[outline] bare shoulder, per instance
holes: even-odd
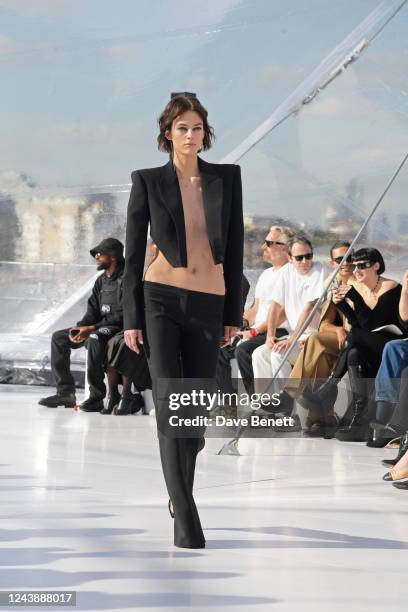
[[[393,289],[401,284],[391,279],[383,277],[382,282],[382,286],[384,291],[387,291]]]

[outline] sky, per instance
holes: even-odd
[[[133,169],[166,163],[166,157],[156,150],[157,118],[173,90],[195,90],[206,107],[217,136],[214,148],[204,156],[210,161],[219,162],[268,117],[314,69],[364,18],[380,4],[380,0],[339,0],[334,3],[323,0],[208,0],[204,2],[155,0],[0,0],[0,65],[1,87],[0,191],[11,190],[22,172],[33,178],[39,189],[58,195],[90,187],[123,191]],[[270,134],[241,160],[244,182],[246,213],[294,216],[301,221],[320,223],[325,207],[345,197],[350,180],[358,180],[363,187],[366,208],[372,204],[403,155],[408,133],[408,8],[407,4],[353,66],[326,88],[315,101]],[[405,211],[408,174],[405,168],[386,205],[394,217]]]

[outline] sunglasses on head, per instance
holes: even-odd
[[[182,96],[190,98],[197,98],[196,94],[192,92],[188,92],[184,91],[185,92],[172,92],[171,95],[171,100],[177,97]]]
[[[357,267],[357,269],[362,270],[367,269],[373,266],[375,262],[367,261],[363,261],[365,262],[361,262],[354,264],[351,266],[354,271]]]
[[[276,245],[285,246],[285,243],[277,241],[270,240],[266,240],[265,238],[264,243],[265,243],[267,247],[272,247],[270,246]]]
[[[343,258],[344,257],[338,256],[340,257],[333,258],[333,260],[336,264],[340,264],[342,262]],[[346,259],[344,263],[351,263],[352,259],[351,255],[349,255]]]
[[[311,260],[313,257],[313,252],[308,253],[299,255],[294,255],[292,256],[297,262],[301,262],[303,259],[307,260]]]

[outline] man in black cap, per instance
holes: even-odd
[[[51,365],[56,382],[57,394],[40,400],[39,404],[47,407],[54,408],[58,406],[72,407],[76,404],[74,380],[70,370],[70,357],[71,349],[81,348],[84,344],[88,350],[87,377],[91,395],[79,406],[83,410],[89,412],[100,412],[103,408],[103,400],[106,394],[104,364],[107,343],[115,334],[123,329],[122,292],[122,277],[124,269],[123,244],[115,238],[107,238],[89,252],[97,262],[97,270],[105,270],[95,282],[84,317],[73,327],[53,332],[51,346]]]

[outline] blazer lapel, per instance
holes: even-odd
[[[180,189],[176,173],[171,159],[166,165],[162,167],[161,176],[159,184],[160,193],[163,203],[171,216],[175,225],[179,247],[179,251],[182,265],[187,265],[186,237],[184,215]]]
[[[211,248],[214,254],[214,246],[219,253],[222,249],[222,215],[223,193],[223,180],[214,170],[213,165],[206,162],[200,158],[198,158],[201,179],[201,183],[204,209],[207,226],[208,235]]]
[[[209,241],[213,253],[222,251],[222,228],[223,180],[215,170],[214,166],[198,157],[198,163],[200,172],[203,203]],[[184,215],[181,194],[178,179],[171,159],[166,165],[162,167],[159,187],[162,201],[172,218],[176,228],[179,249],[182,265],[187,265],[186,236]]]

